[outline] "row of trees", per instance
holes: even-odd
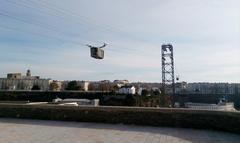
[[[80,90],[83,88],[79,85],[78,85],[77,81],[70,81],[65,89],[66,90]]]
[[[143,89],[142,91],[142,95],[138,95],[126,96],[129,97],[125,99],[123,104],[121,100],[121,104],[125,105],[131,105],[143,107],[158,107],[156,106],[163,107],[168,107],[170,104],[170,98],[167,96],[162,92],[159,91],[161,90],[151,90]],[[66,90],[81,90],[84,88],[80,86],[77,81],[70,81],[65,89]],[[107,83],[103,83],[98,86],[98,90],[103,91],[114,91],[116,87],[113,86]],[[53,82],[50,85],[50,90],[54,90],[53,91],[59,88],[59,86],[57,83]],[[95,85],[89,84],[89,90],[96,90],[96,87],[93,86]],[[38,85],[34,85],[32,88],[32,90],[40,90],[40,88]],[[109,103],[107,104],[110,104],[110,102],[114,102],[111,104],[116,104],[118,105],[119,100],[116,99],[116,101],[108,101]],[[117,103],[114,103],[115,102]]]
[[[101,83],[97,86],[96,86],[92,83],[90,83],[88,87],[88,90],[91,91],[97,91],[95,90],[102,91],[113,91],[118,87],[113,86],[112,84],[106,83]],[[72,81],[68,82],[67,87],[66,85],[65,90],[83,90],[83,87],[82,86],[78,84],[78,82],[74,80],[75,81]],[[58,84],[56,82],[52,82],[51,84],[50,82],[49,89],[50,90],[55,91],[59,89],[60,88]],[[40,87],[38,85],[34,85],[32,89],[33,90],[40,90]]]
[[[83,87],[79,85],[77,81],[73,80],[75,81],[72,81],[68,82],[67,87],[66,86],[65,90],[83,90]],[[53,91],[55,91],[59,89],[60,88],[58,84],[56,82],[52,82],[50,85],[49,89]]]

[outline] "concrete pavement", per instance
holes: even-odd
[[[176,128],[152,127],[136,126],[133,125],[109,124],[87,123],[75,122],[47,121],[37,120],[12,119],[0,118],[0,143],[180,143],[239,143],[240,139],[240,135],[233,134],[224,132],[208,131],[204,130],[184,129]]]

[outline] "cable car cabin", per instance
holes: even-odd
[[[102,48],[92,47],[90,48],[91,56],[92,57],[96,59],[103,59],[104,57],[104,50]]]
[[[106,47],[107,44],[105,42],[102,46],[98,47],[93,46],[88,44],[85,46],[88,46],[90,48],[91,56],[92,57],[96,59],[103,59],[104,57],[104,50],[102,48]]]

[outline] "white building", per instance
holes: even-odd
[[[80,84],[80,85],[84,91],[88,91],[89,86],[90,82],[88,81],[79,81],[78,84]]]
[[[30,70],[27,70],[26,76],[22,76],[21,73],[11,73],[7,74],[7,78],[0,78],[0,90],[30,90],[35,86],[36,86],[41,90],[49,90],[49,86],[51,81],[50,79],[40,79],[40,77],[38,76],[31,76],[31,74]]]
[[[137,93],[138,95],[142,95],[143,88],[141,87],[137,89]]]
[[[210,83],[204,82],[206,83],[202,82],[203,83],[199,82],[201,83],[188,83],[187,86],[187,91],[191,93],[206,94],[239,94],[240,88],[240,84],[228,83]]]
[[[123,94],[136,94],[136,88],[134,86],[128,85],[130,86],[123,86],[119,89],[118,93]]]

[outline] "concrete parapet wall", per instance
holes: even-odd
[[[15,118],[44,119],[42,120],[58,120],[69,121],[90,122],[113,123],[133,124],[138,125],[160,126],[181,127],[203,129],[212,129],[216,130],[232,132],[240,134],[240,112],[211,111],[201,110],[181,109],[159,108],[150,108],[128,107],[72,107],[68,106],[46,105],[31,105],[3,103],[0,106],[0,117]]]

